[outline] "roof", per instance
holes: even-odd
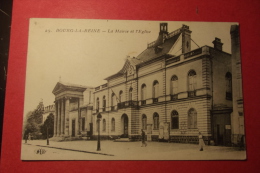
[[[57,83],[54,88],[52,92],[54,94],[56,94],[62,92],[66,90],[74,90],[83,92],[84,91],[88,88],[94,89],[92,88],[94,87],[90,87],[82,85],[67,83],[61,82],[57,82]]]
[[[154,46],[150,46],[146,49],[140,54],[135,58],[127,58],[127,59],[122,69],[118,72],[104,79],[107,80],[108,80],[115,77],[120,76],[124,74],[129,65],[135,66],[143,63],[150,60],[155,59],[162,56],[163,55],[168,54],[171,49],[180,36],[181,35],[180,31],[178,34],[172,36],[165,39],[164,43],[160,44],[161,45],[155,44]],[[156,52],[155,49],[155,47],[159,47],[160,51]],[[155,40],[155,43],[157,43],[159,37],[156,42]]]
[[[149,60],[157,58],[163,55],[168,53],[171,49],[172,47],[178,39],[181,34],[180,32],[179,34],[175,35],[172,37],[168,39],[166,39],[164,43],[160,45],[159,45],[161,49],[161,51],[157,53],[155,52],[154,47],[150,47],[145,50],[140,54],[137,56],[137,60],[138,59],[142,62],[149,61]]]
[[[75,84],[64,82],[59,81],[58,83],[59,83],[65,86],[69,87],[73,87],[86,88],[86,89],[89,88],[95,88],[93,87],[83,85]]]

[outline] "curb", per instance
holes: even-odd
[[[35,146],[43,147],[57,149],[64,150],[73,151],[86,153],[95,154],[104,155],[109,156],[113,156],[115,155],[103,153],[94,152],[81,150],[71,149],[65,148],[55,147],[42,145],[33,145]],[[34,144],[24,144],[27,145],[32,145]]]

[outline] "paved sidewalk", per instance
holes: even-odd
[[[192,144],[167,143],[163,142],[148,142],[148,147],[141,147],[141,142],[121,142],[105,141],[101,141],[101,151],[96,151],[97,147],[97,141],[74,141],[58,142],[50,141],[50,145],[46,145],[46,140],[36,140],[32,141],[27,141],[27,145],[23,140],[22,148],[31,146],[46,147],[52,149],[58,149],[61,154],[63,149],[64,150],[80,153],[92,154],[103,156],[93,160],[246,160],[246,152],[234,147],[210,146],[205,146],[204,151],[199,151],[199,146]],[[77,158],[71,158],[71,160],[78,160],[82,159],[75,154],[73,155]],[[84,157],[83,160],[87,160]]]

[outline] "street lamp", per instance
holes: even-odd
[[[47,127],[47,145],[49,145],[49,141],[48,132],[48,125]]]
[[[97,147],[97,151],[101,151],[100,142],[100,123],[102,116],[100,113],[97,115],[98,125],[98,136]]]

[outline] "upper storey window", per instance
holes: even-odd
[[[188,74],[188,92],[189,90],[188,94],[189,92],[188,96],[190,97],[195,96],[196,93],[195,92],[197,86],[195,85],[197,85],[197,81],[196,76],[197,76],[195,71],[193,70],[191,70]]]
[[[103,111],[105,111],[106,105],[106,98],[107,97],[103,96]]]
[[[99,96],[96,101],[96,107],[98,113],[99,111],[99,107],[100,105]]]
[[[153,98],[158,98],[159,96],[159,82],[157,80],[153,82]]]
[[[130,88],[129,91],[129,100],[133,100],[133,88]]]
[[[119,94],[119,102],[122,102],[123,100],[123,91],[120,91]]]
[[[112,93],[111,98],[111,106],[115,106],[116,104],[116,98],[115,93]]]
[[[172,75],[171,82],[171,94],[174,95],[178,93],[178,78],[175,74],[173,77]]]
[[[141,88],[141,100],[146,100],[146,85],[144,83]]]
[[[232,100],[232,76],[230,72],[227,72],[225,76],[226,84],[226,99],[228,100]]]
[[[159,83],[157,80],[153,82],[153,103],[154,103],[158,102],[159,92]]]

